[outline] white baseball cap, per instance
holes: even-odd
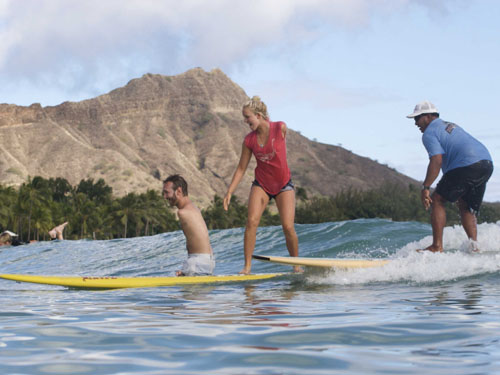
[[[413,113],[407,116],[407,118],[413,118],[423,114],[438,113],[439,113],[438,109],[436,108],[434,104],[429,101],[426,100],[419,103],[415,106],[414,111]]]

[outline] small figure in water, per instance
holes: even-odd
[[[55,227],[48,232],[52,240],[58,239],[59,240],[63,240],[63,233],[64,229],[68,223],[69,222],[65,222]]]

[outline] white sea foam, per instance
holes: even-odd
[[[418,241],[412,242],[399,249],[391,258],[391,262],[384,267],[353,270],[337,270],[328,274],[327,276],[314,274],[307,276],[308,282],[314,283],[339,285],[364,284],[378,282],[393,282],[430,283],[455,280],[484,274],[500,272],[500,223],[482,224],[478,226],[478,233],[480,253],[474,253],[470,252],[471,245],[464,232],[462,227],[458,226],[444,228],[444,253],[420,252],[415,250],[428,246],[432,241],[432,237],[428,236]]]
[[[477,244],[481,252],[500,252],[500,221],[496,223],[485,223],[478,225],[478,239]],[[445,227],[444,230],[443,239],[444,251],[455,251],[470,252],[471,248],[471,241],[469,241],[462,226],[458,225],[451,227]],[[432,242],[432,236],[426,236],[419,241],[411,242],[399,250],[397,254],[399,256],[406,255],[413,252],[417,249],[427,248]]]

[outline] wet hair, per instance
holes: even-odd
[[[244,104],[243,109],[248,108],[255,114],[260,114],[264,119],[269,120],[269,115],[267,109],[267,107],[264,102],[261,101],[260,97],[256,96],[253,96],[251,100]]]
[[[11,244],[12,242],[12,238],[10,234],[8,233],[2,233],[0,236],[0,245],[4,245]]]
[[[164,180],[162,184],[166,184],[167,182],[171,182],[173,185],[173,189],[174,191],[181,187],[182,192],[184,196],[188,196],[188,187],[187,183],[183,177],[178,174],[173,174],[175,175],[171,175]]]

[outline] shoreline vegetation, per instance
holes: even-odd
[[[65,230],[65,239],[94,239],[101,240],[153,235],[178,230],[180,226],[173,211],[158,191],[149,190],[145,193],[130,193],[122,197],[113,197],[112,190],[102,178],[96,182],[92,179],[81,180],[77,186],[71,186],[65,178],[45,178],[37,176],[29,179],[18,188],[6,187],[0,184],[0,231],[9,230],[19,234],[19,241],[32,241],[51,240],[48,231],[56,225],[66,221],[70,222]],[[308,197],[307,191],[299,186],[296,191],[296,224],[306,224],[351,220],[363,218],[382,218],[398,221],[414,221],[430,223],[430,214],[424,210],[420,201],[420,187],[415,185],[405,186],[388,184],[380,188],[368,191],[346,190],[333,197]],[[225,229],[245,226],[247,215],[247,206],[234,197],[227,212],[223,211],[222,198],[216,195],[209,206],[201,211],[209,229]],[[487,222],[496,222],[500,220],[500,203],[492,203],[484,202],[478,217],[478,223]],[[261,221],[260,226],[280,225],[279,215],[266,208]],[[447,207],[448,225],[460,224],[459,215],[450,203]]]

